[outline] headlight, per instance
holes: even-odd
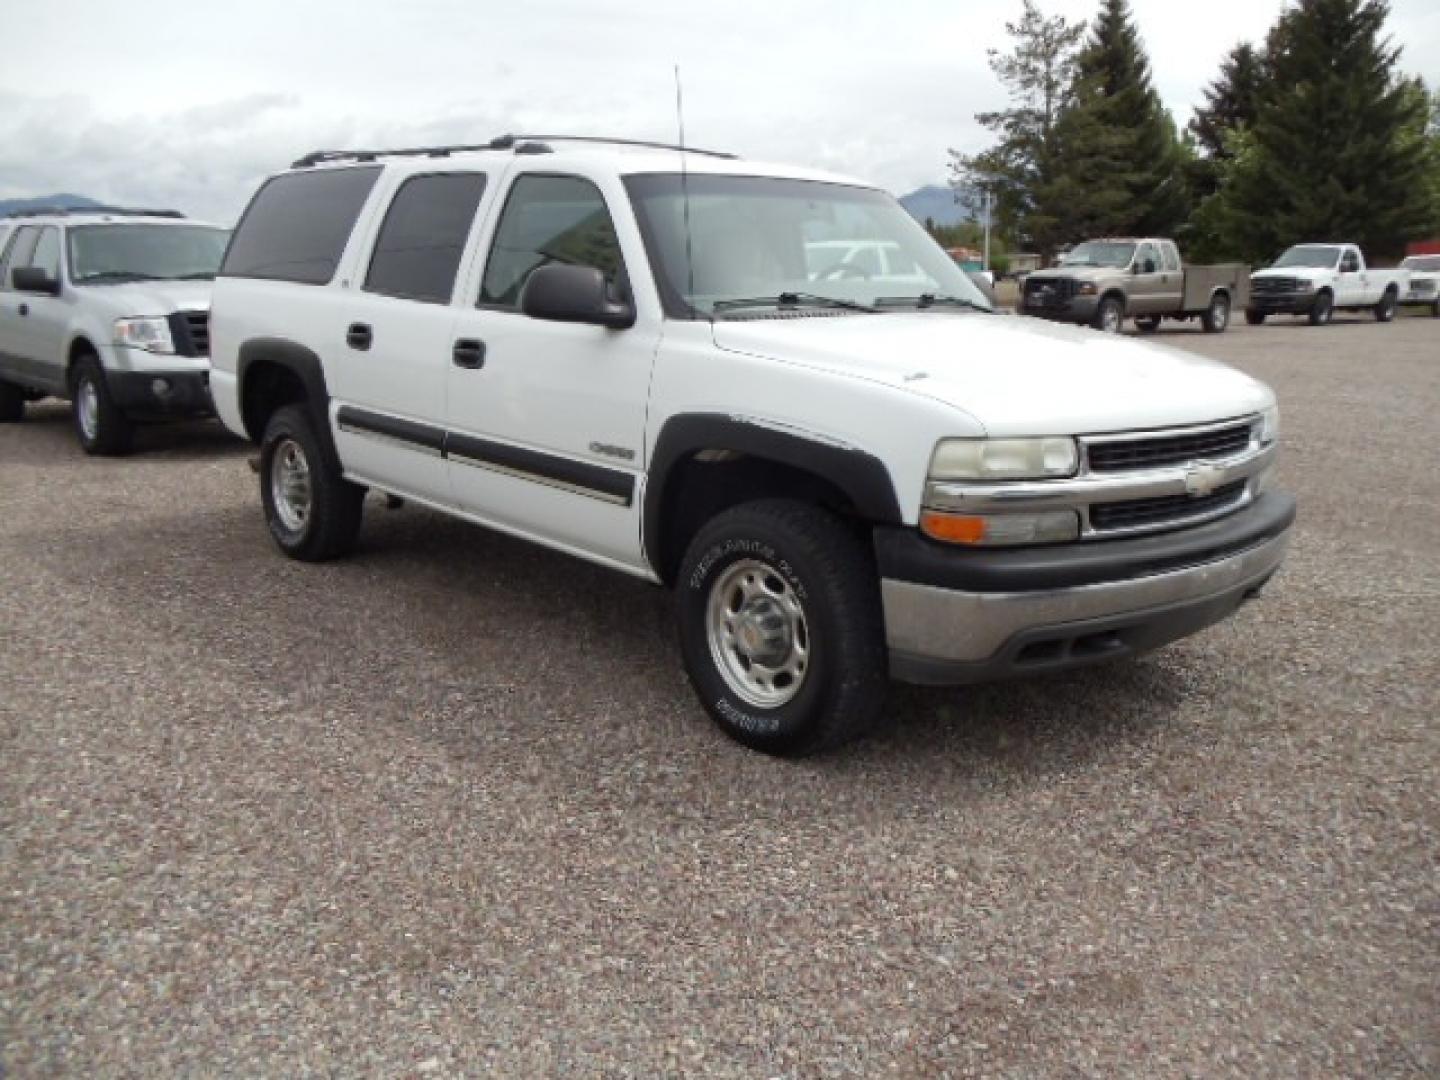
[[[1259,440],[1262,445],[1269,445],[1278,440],[1280,429],[1280,417],[1278,405],[1269,407],[1261,413],[1260,424]]]
[[[114,345],[141,349],[154,353],[174,354],[175,349],[168,322],[163,318],[127,318],[115,320],[114,329]]]
[[[1314,291],[1316,285],[1312,281],[1305,279],[1297,279],[1296,287],[1298,292],[1307,292]]]
[[[946,439],[937,444],[928,474],[932,480],[989,480],[1040,479],[1073,476],[1079,463],[1075,439],[1066,437],[1015,439]]]

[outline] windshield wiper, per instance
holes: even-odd
[[[715,301],[711,308],[717,312],[749,307],[765,307],[788,308],[810,306],[867,312],[877,311],[874,307],[849,300],[812,293],[787,291],[771,296],[725,299]]]
[[[84,276],[76,279],[76,284],[105,283],[118,283],[148,280],[160,280],[154,275],[130,271],[107,271]]]
[[[938,306],[946,306],[959,307],[989,313],[991,308],[968,299],[947,295],[939,295],[931,293],[926,293],[916,296],[899,296],[879,297],[874,301],[876,309],[887,307],[913,307],[917,309],[925,309]]]

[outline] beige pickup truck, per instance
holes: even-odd
[[[1084,241],[1065,255],[1057,268],[1034,272],[1025,279],[1020,306],[1021,314],[1093,326],[1107,332],[1119,332],[1127,315],[1143,331],[1155,331],[1164,318],[1183,320],[1198,318],[1206,332],[1217,333],[1226,330],[1232,310],[1246,308],[1250,290],[1249,268],[1241,264],[1183,266],[1175,242],[1161,238],[1115,238]]]

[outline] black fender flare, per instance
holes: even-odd
[[[681,413],[665,420],[649,458],[643,508],[642,531],[646,558],[658,571],[668,554],[660,550],[663,535],[662,516],[668,484],[677,464],[700,450],[725,450],[791,466],[823,478],[844,493],[864,519],[878,524],[901,524],[901,513],[892,478],[883,461],[863,450],[768,426],[762,422],[720,413]]]
[[[328,416],[329,396],[321,360],[312,350],[289,339],[262,337],[248,340],[239,347],[236,374],[237,398],[241,406],[242,418],[251,440],[258,443],[264,432],[252,430],[250,417],[245,413],[246,381],[249,369],[258,362],[278,366],[294,374],[305,388],[307,402],[318,434],[326,445],[331,445]]]

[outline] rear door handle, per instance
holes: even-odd
[[[484,343],[476,339],[458,339],[454,344],[452,352],[452,359],[455,366],[468,369],[479,369],[484,367],[486,347]]]
[[[367,324],[357,322],[350,325],[347,331],[346,338],[347,343],[351,348],[362,351],[366,351],[371,347],[373,340],[372,328]]]

